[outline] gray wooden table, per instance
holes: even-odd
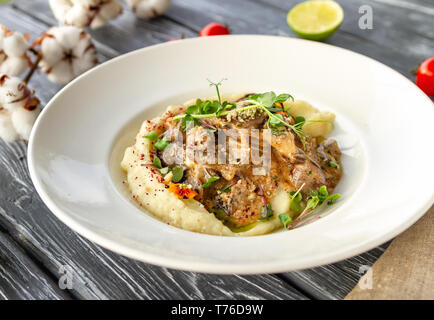
[[[246,299],[342,299],[353,288],[360,277],[359,268],[365,265],[370,266],[385,250],[387,243],[361,255],[341,262],[311,269],[281,274],[248,276],[230,275],[221,276],[171,270],[132,260],[103,249],[78,235],[58,220],[44,205],[35,191],[28,174],[26,158],[26,145],[22,143],[6,144],[0,140],[0,299]],[[227,23],[235,34],[265,34],[295,37],[286,24],[286,13],[298,0],[172,0],[172,6],[162,17],[151,21],[138,20],[129,10],[102,29],[91,31],[102,62],[121,54],[181,36],[194,37],[204,25],[212,21]],[[345,11],[345,19],[340,30],[326,42],[364,54],[385,63],[412,80],[411,70],[423,60],[434,55],[434,0],[339,0]],[[58,24],[48,6],[48,0],[18,0],[0,7],[0,23],[23,33],[29,32],[33,40],[49,27]],[[44,106],[61,87],[50,83],[43,74],[35,74],[29,85],[35,89]],[[370,5],[373,10],[373,30],[363,30],[358,27],[360,5]],[[58,281],[63,279],[65,269],[71,272],[73,286],[62,290]]]

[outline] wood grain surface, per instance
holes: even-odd
[[[50,213],[37,194],[29,178],[26,159],[26,145],[22,142],[10,144],[0,143],[0,299],[232,299],[342,299],[350,292],[362,275],[361,266],[371,266],[384,251],[388,243],[359,256],[330,265],[277,275],[237,276],[221,276],[171,270],[131,260],[99,247],[76,234]],[[266,34],[294,37],[286,23],[286,12],[299,1],[287,0],[200,0],[190,1],[174,0],[169,10],[160,18],[149,21],[139,20],[127,8],[122,15],[100,30],[90,30],[102,62],[130,51],[182,36],[195,37],[204,25],[212,21],[218,21],[229,25],[233,33]],[[431,0],[412,1],[408,0],[349,0],[340,2],[345,9],[345,20],[339,31],[326,42],[346,48],[372,57],[392,67],[407,77],[412,78],[410,70],[416,67],[420,62],[434,53],[434,5]],[[32,40],[58,22],[54,18],[46,0],[18,0],[0,6],[0,23],[23,33],[29,32]],[[48,81],[44,74],[37,73],[30,82],[44,106],[61,87]],[[374,30],[359,30],[357,22],[359,17],[358,8],[363,4],[372,5],[374,12]],[[57,284],[65,266],[72,272],[73,289],[60,290]]]

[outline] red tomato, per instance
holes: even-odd
[[[417,72],[416,81],[417,86],[424,92],[429,96],[434,96],[434,57],[431,57],[423,62],[419,67]]]
[[[230,34],[230,33],[229,29],[225,26],[221,24],[214,22],[207,24],[200,32],[199,35],[200,37],[207,36],[226,35]]]

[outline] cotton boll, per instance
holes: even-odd
[[[126,0],[127,4],[131,7],[133,11],[138,17],[146,19],[151,19],[161,15],[166,11],[170,4],[170,0]]]
[[[24,56],[29,47],[29,45],[27,41],[24,36],[20,33],[13,33],[12,35],[8,36],[3,39],[3,50],[7,56]]]
[[[8,142],[12,142],[21,138],[26,140],[28,139],[33,125],[40,112],[39,106],[39,100],[35,97],[33,92],[27,87],[27,85],[18,78],[5,75],[0,75],[0,138]]]
[[[13,126],[9,113],[7,110],[1,110],[0,113],[0,138],[7,142],[12,142],[17,140],[20,138],[19,135]]]
[[[101,6],[99,11],[98,13],[93,19],[90,25],[90,27],[95,29],[100,27],[104,25],[110,20],[114,19],[115,18],[122,13],[123,9],[121,3],[117,1],[110,1],[105,4],[106,5]]]
[[[54,82],[62,84],[66,84],[79,75],[93,67],[98,63],[97,54],[96,50],[91,40],[90,35],[83,30],[76,27],[68,26],[63,27],[54,27],[48,30],[45,34],[40,37],[36,43],[40,45],[42,58],[39,65],[44,72],[46,72],[49,79]]]
[[[40,108],[37,108],[30,110],[23,108],[19,108],[12,112],[11,116],[11,120],[12,124],[19,136],[28,141],[30,134],[31,130],[36,119],[40,112]]]
[[[122,13],[122,6],[119,0],[50,0],[49,3],[55,17],[59,21],[65,24],[82,28],[89,26],[92,28],[97,28],[105,25],[107,21],[115,18]]]
[[[68,50],[74,48],[78,43],[81,34],[86,32],[79,28],[71,26],[65,26],[63,27],[53,27],[47,31],[46,36],[55,39],[64,50]]]
[[[50,0],[49,3],[52,11],[56,19],[62,23],[78,27],[84,27],[88,25],[90,18],[91,12],[85,7],[80,3],[76,1],[66,0]]]
[[[1,105],[2,108],[7,110],[12,111],[17,108],[24,107],[26,103],[26,100],[31,94],[27,87],[19,78],[15,77],[8,77],[0,87]]]
[[[60,21],[66,16],[72,5],[71,1],[69,0],[49,0],[49,4],[55,18],[59,21]]]
[[[80,4],[83,6],[92,6],[94,7],[98,5],[102,2],[104,2],[104,0],[71,0],[75,5]]]
[[[44,52],[43,61],[41,61],[41,67],[44,63],[48,66],[54,65],[57,62],[62,59],[64,54],[64,50],[61,44],[54,38],[48,37],[47,36],[41,44],[41,50]]]
[[[6,73],[12,76],[18,75],[22,73],[28,66],[29,62],[27,55],[27,51],[29,47],[27,36],[17,32],[13,32],[9,31],[5,26],[0,25],[0,73]]]
[[[0,26],[0,49],[2,49],[2,42],[8,31],[8,30],[5,26],[1,25]]]
[[[64,85],[71,81],[74,77],[74,75],[73,70],[71,64],[67,61],[62,60],[57,63],[51,67],[51,68],[47,74],[48,78],[50,81]]]
[[[26,57],[17,57],[11,56],[4,59],[3,63],[0,62],[1,63],[0,68],[0,73],[15,75],[18,75],[22,73],[26,70],[29,65],[29,63]]]
[[[76,6],[72,6],[65,16],[64,20],[64,24],[78,27],[84,27],[88,26],[91,22],[93,14],[85,7],[78,5],[74,5]]]

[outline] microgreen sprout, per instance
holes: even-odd
[[[329,158],[328,164],[329,166],[335,168],[340,169],[340,168],[339,164],[330,159]]]
[[[292,221],[292,218],[288,215],[290,214],[279,214],[279,219],[283,225],[285,229],[288,227],[288,223],[289,225]]]
[[[212,82],[211,80],[207,79],[210,84],[210,86],[214,86],[216,88],[218,99],[219,104],[221,104],[221,99],[219,90],[219,86],[221,86],[223,81],[227,80],[227,78],[223,78],[223,79],[216,83]]]
[[[172,171],[173,176],[172,177],[172,181],[176,183],[182,180],[184,172],[182,168],[180,167],[174,167]]]
[[[259,185],[260,194],[259,194],[262,198],[263,202],[263,206],[261,206],[261,217],[260,215],[259,219],[262,220],[266,219],[272,216],[274,212],[270,204],[267,204],[267,203],[264,191],[261,185]]]
[[[156,141],[154,145],[154,147],[158,150],[162,151],[171,143],[170,140],[165,137],[163,137],[163,138]]]
[[[155,167],[161,169],[162,167],[161,161],[156,155],[153,160],[153,163]]]
[[[301,206],[302,196],[300,192],[305,185],[305,183],[303,183],[300,188],[296,191],[291,192],[289,198],[290,196],[290,210],[297,213],[301,211]]]
[[[292,95],[285,93],[277,95],[272,91],[259,94],[250,95],[247,99],[242,101],[250,104],[240,108],[236,108],[236,103],[229,103],[226,101],[222,102],[219,88],[226,79],[222,79],[219,83],[215,83],[209,80],[211,86],[215,86],[218,100],[208,100],[204,101],[197,99],[195,104],[187,108],[184,114],[177,115],[172,119],[176,120],[183,119],[180,127],[188,129],[196,125],[202,125],[210,129],[206,122],[201,121],[201,119],[225,116],[232,113],[238,113],[252,109],[261,109],[267,114],[268,118],[267,124],[273,134],[278,135],[282,133],[278,128],[284,126],[290,128],[299,138],[305,148],[306,141],[309,137],[303,132],[303,127],[306,123],[317,122],[329,122],[321,120],[312,120],[306,121],[305,117],[296,117],[293,124],[288,123],[282,115],[282,111],[287,113],[291,107],[283,107],[282,103],[288,100],[295,101]]]
[[[340,194],[333,194],[329,195],[327,189],[328,188],[324,185],[317,190],[312,190],[310,191],[310,195],[307,201],[306,206],[302,213],[297,217],[297,220],[299,220],[303,217],[306,216],[307,213],[311,213],[322,206],[322,205],[326,203],[329,205],[333,204],[340,198]]]
[[[267,219],[268,218],[272,216],[273,216],[273,212],[272,208],[270,204],[265,205],[267,206],[262,206],[261,209],[261,216],[258,218],[261,220]]]
[[[214,177],[210,177],[205,184],[202,185],[203,188],[207,188],[211,187],[211,184],[216,181],[220,179],[220,177],[218,176],[212,176]]]

